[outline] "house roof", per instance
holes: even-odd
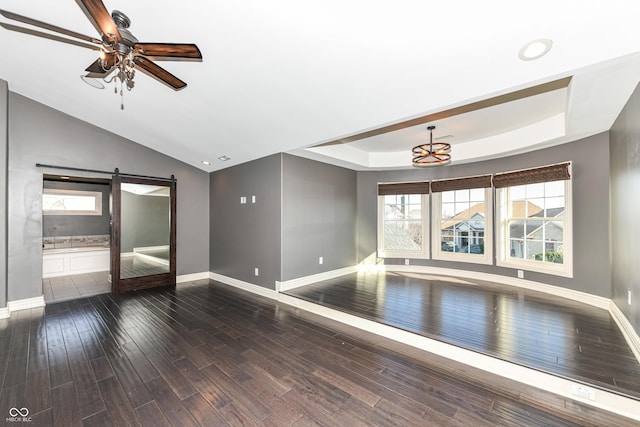
[[[441,229],[446,230],[444,229],[452,228],[456,225],[462,222],[467,221],[472,218],[477,218],[478,215],[482,215],[484,218],[485,207],[485,203],[477,203],[462,211],[456,215],[450,220],[442,223]]]
[[[389,224],[385,220],[384,225],[384,237],[385,243],[384,245],[387,250],[400,250],[417,251],[421,249],[420,245],[418,245],[410,235],[405,233],[398,233],[397,228]]]

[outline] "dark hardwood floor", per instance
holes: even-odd
[[[640,365],[608,311],[581,303],[538,292],[485,282],[414,273],[389,272],[383,273],[370,272],[353,274],[288,291],[286,294],[361,317],[461,347],[566,378],[583,382],[640,400]]]
[[[146,290],[124,295],[104,294],[12,313],[11,318],[0,320],[0,417],[11,425],[22,425],[23,420],[7,420],[18,410],[27,410],[29,425],[84,426],[197,426],[253,425],[268,426],[505,426],[638,425],[634,421],[420,351],[374,335],[217,282],[203,281],[171,288]]]

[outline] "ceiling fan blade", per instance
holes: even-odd
[[[117,27],[111,16],[103,4],[101,0],[75,0],[89,19],[96,29],[103,37],[104,41],[111,41],[120,42],[122,39]]]
[[[142,71],[177,91],[182,89],[187,86],[187,84],[148,59],[140,56],[134,57],[134,61],[137,66]]]
[[[201,61],[202,57],[201,53],[196,44],[155,43],[135,43],[133,47],[140,54],[154,60],[188,60]]]
[[[27,17],[8,11],[0,9],[0,14],[6,18],[44,29],[62,34],[92,43],[101,44],[100,40],[60,27]]]
[[[97,76],[102,77],[106,77],[106,75],[110,74],[114,67],[116,60],[116,55],[113,53],[107,53],[104,60],[98,59],[85,69],[92,78]]]
[[[8,30],[18,32],[51,40],[85,48],[98,51],[101,47],[94,45],[92,45],[75,40],[69,39],[55,35],[35,30],[6,23],[0,23],[0,26]]]

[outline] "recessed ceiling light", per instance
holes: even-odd
[[[519,58],[524,61],[529,61],[538,59],[547,54],[550,50],[552,46],[553,41],[549,39],[542,38],[540,39],[534,40],[528,43],[521,48],[518,54]]]
[[[85,75],[81,75],[80,78],[86,83],[95,88],[100,89],[104,89],[105,87],[100,80],[95,78],[89,77]]]
[[[224,155],[217,158],[221,161],[227,161],[231,159],[231,158],[225,155]]]
[[[205,165],[209,165],[212,164],[208,161],[204,160],[200,162]]]

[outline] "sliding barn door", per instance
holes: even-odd
[[[175,180],[168,181],[115,175],[112,181],[112,204],[111,269],[112,289],[119,293],[161,286],[172,286],[176,284],[176,184]]]

